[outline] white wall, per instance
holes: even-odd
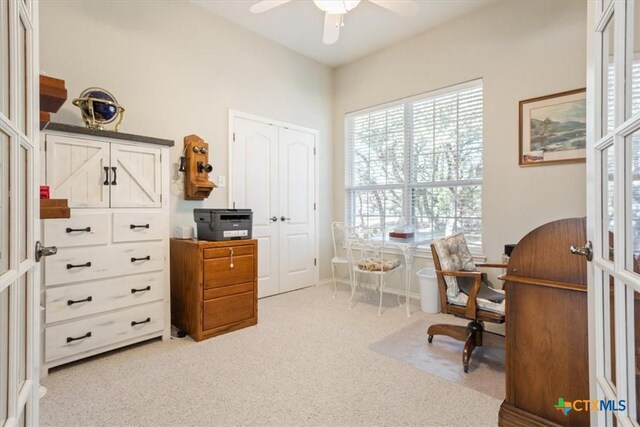
[[[585,216],[585,164],[560,165],[523,168],[518,166],[518,101],[586,86],[586,2],[579,0],[547,1],[511,1],[494,4],[443,26],[336,69],[334,76],[334,158],[335,218],[344,218],[344,113],[479,78],[484,81],[484,144],[483,231],[484,251],[489,260],[499,261],[505,243],[515,243],[536,226],[559,218]]]
[[[330,277],[329,261],[331,256],[330,223],[333,210],[333,175],[331,142],[332,74],[331,69],[228,22],[186,1],[127,2],[48,1],[40,3],[41,70],[52,76],[65,79],[70,98],[52,120],[59,122],[83,125],[78,110],[70,102],[89,86],[103,87],[113,93],[127,111],[120,131],[176,140],[176,145],[172,150],[172,167],[174,171],[186,135],[197,134],[210,144],[210,160],[214,168],[213,176],[227,175],[228,109],[234,109],[319,130],[320,188],[320,278]],[[193,225],[192,209],[199,207],[227,207],[227,188],[215,189],[208,200],[201,202],[183,201],[179,185],[173,185],[171,201],[171,225]]]

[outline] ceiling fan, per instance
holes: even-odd
[[[323,42],[329,45],[334,43],[338,40],[341,26],[344,26],[344,15],[357,6],[362,0],[313,0],[313,2],[321,11],[325,12]],[[410,16],[418,12],[419,6],[417,0],[368,0],[370,2],[388,10],[403,16]],[[256,14],[262,13],[287,3],[293,0],[261,0],[251,6],[250,11]]]

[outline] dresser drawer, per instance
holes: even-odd
[[[92,247],[64,248],[59,248],[57,255],[45,258],[45,284],[46,286],[92,280],[104,278],[115,274],[110,246],[90,246]]]
[[[155,212],[151,213],[113,213],[113,242],[131,242],[140,241],[161,240],[167,232],[162,212]]]
[[[140,336],[162,331],[164,327],[164,302],[156,302],[149,304],[134,307],[119,311],[46,328],[45,333],[45,358],[47,362],[91,350]]]
[[[203,329],[210,329],[235,323],[253,318],[255,313],[255,301],[254,292],[247,292],[245,293],[237,294],[206,301],[203,304]]]
[[[253,255],[254,251],[254,246],[250,245],[242,245],[238,246],[234,246],[223,248],[209,248],[203,250],[205,259],[217,258],[224,257],[229,257],[232,253],[234,256],[249,255]]]
[[[138,275],[128,276],[88,283],[46,289],[45,301],[46,309],[46,323],[52,323],[120,308],[164,299],[164,277],[162,272]]]
[[[209,259],[204,261],[204,289],[250,282],[254,281],[254,259],[253,255],[243,255],[230,257]]]
[[[111,247],[111,254],[113,270],[118,272],[113,274],[132,274],[155,271],[163,270],[165,265],[166,247],[163,242],[151,243],[118,244]]]
[[[67,247],[93,245],[103,245],[109,243],[110,239],[110,214],[78,214],[74,211],[73,216],[68,219],[53,219],[44,221],[44,243],[48,246]]]

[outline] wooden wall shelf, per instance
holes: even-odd
[[[40,199],[40,219],[66,219],[70,218],[71,212],[70,208],[68,206],[68,199]]]

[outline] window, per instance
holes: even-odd
[[[389,230],[395,227],[401,218],[415,225],[416,231],[426,234],[433,239],[463,231],[473,252],[481,252],[482,225],[481,210],[482,205],[483,131],[483,90],[481,81],[474,81],[362,111],[348,114],[346,118],[347,169],[346,178],[346,222],[356,226],[379,227]]]

